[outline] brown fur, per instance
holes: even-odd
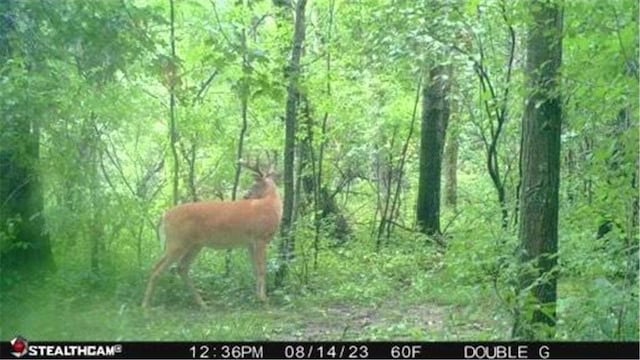
[[[178,261],[178,272],[200,306],[204,308],[205,304],[188,275],[190,265],[203,247],[224,248],[247,247],[252,261],[256,278],[256,292],[259,299],[266,300],[265,278],[266,274],[266,249],[276,232],[282,216],[282,203],[275,185],[273,171],[264,175],[258,173],[253,187],[243,200],[228,202],[201,202],[179,205],[166,212],[163,218],[160,231],[166,242],[165,254],[152,271],[145,294],[142,306],[147,307],[154,293],[158,277],[174,262]]]

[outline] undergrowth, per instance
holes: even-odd
[[[510,278],[495,259],[509,259],[510,247],[515,245],[513,238],[495,240],[495,234],[476,233],[473,239],[452,228],[453,237],[446,252],[427,246],[424,238],[394,239],[394,245],[377,252],[358,244],[321,247],[315,267],[309,244],[300,243],[301,255],[293,261],[288,280],[282,288],[274,288],[270,268],[269,302],[261,304],[253,294],[254,283],[247,255],[242,251],[233,251],[230,257],[230,272],[225,275],[225,252],[205,251],[194,265],[191,274],[208,304],[206,311],[197,307],[179,277],[170,271],[162,277],[151,309],[144,313],[139,305],[149,272],[124,261],[96,276],[72,263],[60,263],[57,273],[13,287],[1,295],[2,316],[0,335],[4,341],[18,334],[40,340],[172,340],[176,341],[225,340],[501,340],[509,338],[511,322],[509,307]],[[571,340],[636,339],[638,326],[637,288],[623,288],[617,281],[583,276],[562,276],[560,283],[558,338]]]

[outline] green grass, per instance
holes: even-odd
[[[403,242],[377,253],[359,246],[321,249],[316,270],[302,243],[285,287],[273,289],[273,268],[269,273],[269,301],[263,305],[253,295],[254,283],[246,255],[241,250],[232,253],[230,274],[224,275],[224,252],[205,251],[192,268],[192,276],[209,306],[206,310],[198,308],[177,275],[169,272],[162,277],[151,308],[143,312],[140,304],[151,262],[142,270],[131,264],[115,265],[100,278],[92,277],[76,265],[60,262],[58,271],[42,281],[16,286],[0,295],[1,314],[0,339],[7,340],[19,334],[34,340],[117,341],[151,340],[157,341],[246,340],[496,340],[510,339],[511,317],[506,305],[497,296],[487,273],[491,263],[493,242],[483,241],[450,247],[446,254],[440,254],[422,242]],[[606,300],[616,285],[565,277],[559,285],[559,314],[558,339],[595,340],[618,339],[615,334],[622,329],[622,339],[637,339],[637,309],[621,294],[614,300]],[[626,321],[619,327],[615,321],[615,311],[625,300],[628,304]],[[507,294],[508,288],[503,280],[499,291]],[[469,251],[481,255],[470,258]]]
[[[2,317],[1,338],[8,339],[19,334],[35,339],[50,340],[275,340],[324,340],[443,339],[458,333],[474,337],[457,324],[462,320],[455,314],[472,313],[476,305],[457,297],[447,298],[438,294],[443,289],[443,280],[429,261],[438,257],[427,248],[420,251],[397,251],[361,253],[348,249],[324,250],[319,259],[318,268],[314,271],[311,264],[306,264],[306,275],[302,275],[303,259],[299,259],[292,269],[289,283],[282,289],[270,289],[270,299],[265,305],[257,301],[253,293],[253,281],[246,256],[239,252],[232,257],[232,271],[228,277],[223,276],[224,263],[220,252],[209,252],[193,267],[192,274],[210,308],[202,310],[195,305],[183,284],[175,274],[168,273],[161,280],[151,309],[144,312],[139,305],[146,280],[146,272],[138,273],[132,269],[116,272],[101,281],[82,275],[81,269],[63,268],[48,279],[36,284],[15,287],[2,295]]]

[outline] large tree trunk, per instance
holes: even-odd
[[[445,187],[444,192],[444,205],[455,213],[457,208],[457,180],[458,160],[460,124],[459,115],[459,102],[451,95],[450,106],[450,123],[447,130],[444,154]],[[452,75],[451,83],[452,81],[452,92],[459,92],[459,85]]]
[[[24,271],[31,271],[39,268],[46,269],[52,267],[53,261],[49,237],[45,229],[43,194],[38,171],[39,149],[39,133],[37,124],[16,113],[10,114],[5,113],[3,123],[0,127],[0,141],[2,145],[0,152],[0,230],[4,239],[0,245],[0,271],[4,273],[9,270]]]
[[[294,164],[297,104],[299,95],[298,86],[300,74],[300,61],[302,54],[302,49],[305,37],[305,18],[306,0],[298,0],[296,7],[296,13],[291,57],[289,65],[286,108],[285,109],[285,138],[284,161],[284,189],[283,216],[281,228],[282,241],[280,247],[280,253],[282,261],[281,265],[276,277],[276,284],[280,285],[286,276],[288,269],[288,264],[293,255],[294,250],[295,240],[292,235],[291,230],[293,224],[294,204]]]
[[[451,208],[455,213],[457,205],[457,179],[458,157],[459,142],[458,137],[458,131],[449,131],[444,152],[445,170],[446,175],[445,190],[445,205]]]
[[[533,1],[531,5],[532,21],[527,42],[527,70],[529,92],[522,125],[522,181],[520,197],[520,209],[519,236],[521,244],[521,260],[520,297],[522,306],[516,315],[512,336],[523,339],[553,338],[556,321],[557,274],[554,270],[557,264],[558,236],[558,203],[560,160],[560,143],[562,112],[559,90],[559,71],[562,59],[562,12],[557,4],[544,1]]]
[[[419,183],[417,206],[417,220],[420,231],[430,236],[435,236],[438,240],[441,233],[440,226],[440,194],[441,168],[444,143],[450,110],[448,96],[450,89],[450,75],[449,66],[437,65],[430,71],[428,84],[423,91],[423,105],[420,160]]]
[[[53,259],[49,237],[46,232],[43,211],[44,205],[42,189],[38,168],[39,156],[39,124],[33,119],[35,112],[29,109],[28,104],[18,103],[12,106],[6,104],[2,108],[2,119],[0,123],[0,240],[0,271],[5,275],[10,272],[28,273],[35,270],[48,270],[53,268]],[[1,69],[12,57],[14,52],[9,41],[14,34],[15,16],[11,1],[2,1],[0,5],[0,55]]]

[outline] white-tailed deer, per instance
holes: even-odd
[[[165,254],[155,266],[150,277],[142,304],[146,309],[154,293],[158,277],[173,263],[178,261],[178,273],[192,293],[195,300],[202,308],[205,304],[188,274],[190,265],[203,247],[223,248],[247,247],[253,266],[256,282],[256,290],[259,300],[266,300],[266,249],[276,232],[282,217],[282,203],[274,180],[275,176],[274,168],[271,164],[266,172],[262,170],[258,160],[253,166],[244,162],[239,163],[254,173],[255,182],[249,193],[242,200],[222,202],[198,202],[179,205],[167,211],[162,220],[159,231],[161,239],[165,241]]]

